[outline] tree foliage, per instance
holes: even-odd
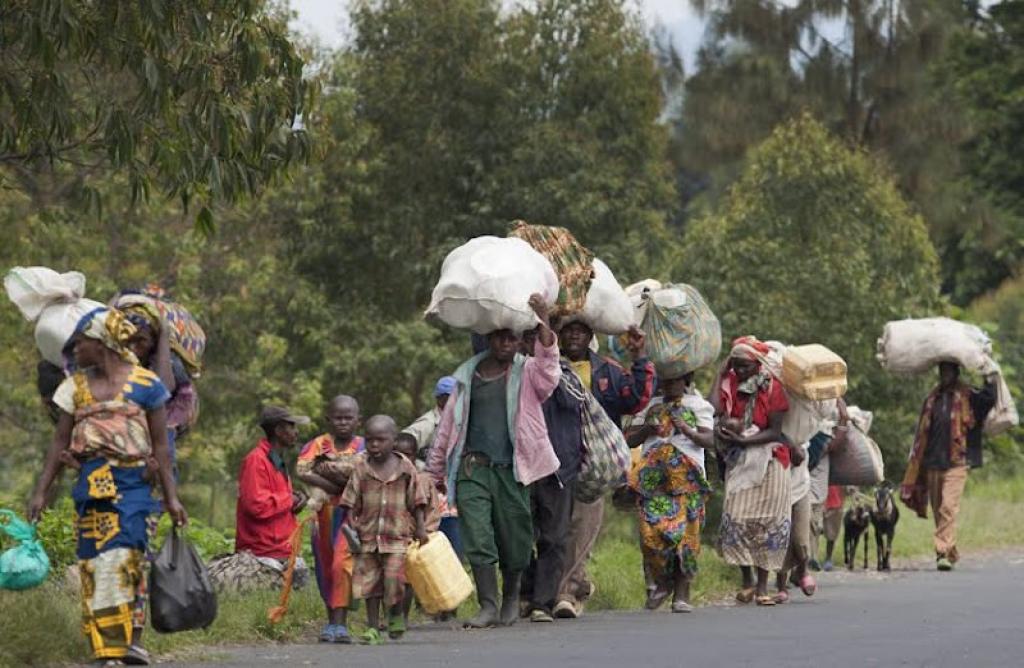
[[[984,198],[980,213],[961,230],[961,246],[968,251],[948,260],[956,263],[955,272],[964,279],[953,288],[953,297],[961,302],[971,294],[970,288],[978,284],[994,287],[1024,262],[1024,167],[1020,158],[1024,147],[1024,4],[1021,0],[1008,0],[992,6],[969,30],[963,30],[952,42],[939,74],[954,92],[954,99],[964,107],[971,131],[961,150],[966,170],[964,177]]]
[[[907,435],[922,396],[919,385],[885,375],[875,360],[876,340],[888,320],[925,315],[938,306],[938,262],[924,224],[902,198],[884,167],[860,150],[848,147],[807,115],[781,126],[752,152],[738,180],[732,185],[718,212],[696,221],[688,232],[676,274],[702,289],[721,320],[725,337],[751,334],[792,344],[822,343],[841,355],[849,364],[851,401],[880,414],[877,429],[890,466],[903,461],[908,444]]]
[[[942,258],[943,290],[961,304],[997,285],[1015,269],[1000,240],[1012,235],[1012,222],[968,179],[958,146],[970,138],[969,124],[950,80],[936,75],[947,54],[951,40],[966,29],[969,13],[955,0],[855,0],[783,3],[737,0],[693,0],[710,20],[712,39],[698,52],[697,73],[687,81],[678,161],[683,169],[711,175],[713,196],[723,192],[741,168],[745,152],[768,136],[778,124],[808,112],[845,140],[872,151],[888,163],[899,190],[923,216]]]
[[[283,17],[269,13],[260,0],[175,2],[168,0],[137,2],[64,0],[10,0],[0,5],[0,185],[21,189],[43,205],[59,199],[83,200],[99,213],[102,189],[94,184],[120,174],[133,202],[148,198],[152,191],[190,203],[193,199],[203,203],[196,220],[207,228],[212,221],[210,202],[237,200],[240,195],[256,192],[285,165],[308,154],[310,144],[298,118],[307,110],[314,89],[303,75],[304,62],[290,40]]]

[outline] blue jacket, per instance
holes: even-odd
[[[542,407],[550,440],[560,464],[556,475],[561,483],[566,484],[574,480],[578,475],[582,460],[583,445],[582,436],[582,412],[584,405],[585,389],[579,379],[565,360],[561,360],[562,375],[558,386]]]
[[[611,359],[590,352],[591,372],[591,390],[611,420],[621,428],[622,416],[636,414],[645,409],[653,396],[656,388],[656,372],[653,364],[645,357],[634,360],[630,371],[626,371],[621,365]]]

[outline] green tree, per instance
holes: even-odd
[[[954,0],[858,0],[782,3],[741,0],[693,0],[709,19],[714,39],[698,53],[697,73],[687,81],[678,164],[683,168],[712,176],[712,196],[719,196],[739,171],[746,151],[767,137],[777,125],[808,111],[840,137],[872,151],[889,163],[898,188],[924,217],[942,259],[943,290],[961,304],[996,285],[1011,272],[998,243],[973,230],[1003,229],[1005,224],[970,180],[964,179],[966,167],[961,162],[959,144],[968,138],[968,126],[958,100],[945,80],[934,75],[952,40],[967,22],[968,12]]]
[[[356,36],[350,56],[351,70],[338,72],[358,103],[352,123],[369,138],[356,155],[363,174],[357,179],[327,185],[345,205],[346,213],[333,208],[306,228],[316,242],[305,244],[304,267],[321,283],[337,266],[357,274],[373,285],[372,293],[341,285],[338,296],[346,304],[371,302],[385,313],[406,317],[424,307],[444,254],[468,238],[483,234],[503,235],[514,218],[567,227],[618,268],[648,263],[664,245],[664,224],[675,198],[666,156],[667,132],[657,121],[662,103],[658,75],[641,22],[617,0],[547,0],[500,14],[497,3],[481,0],[383,0],[357,3],[351,17]]]
[[[984,196],[979,216],[972,219],[963,231],[961,246],[969,251],[948,261],[957,263],[950,270],[964,278],[954,291],[954,298],[962,302],[973,293],[970,288],[977,285],[993,287],[1019,267],[1024,259],[1024,169],[1020,157],[1024,149],[1024,32],[1024,1],[1008,0],[992,6],[969,30],[962,30],[953,40],[941,70],[941,76],[955,93],[955,99],[965,108],[969,125],[968,139],[961,147],[966,172],[964,178]]]
[[[923,395],[919,383],[896,379],[883,372],[875,360],[876,340],[888,320],[926,314],[938,306],[938,262],[923,221],[909,209],[883,166],[860,150],[845,145],[807,115],[779,127],[769,139],[752,151],[744,168],[715,213],[695,222],[687,233],[677,274],[703,291],[721,319],[725,337],[751,334],[792,344],[822,343],[841,355],[849,364],[850,400],[879,415],[876,429],[890,468],[901,468],[915,412]]]
[[[9,0],[0,7],[0,185],[17,188],[42,205],[65,199],[83,200],[99,212],[102,192],[94,184],[114,173],[121,175],[133,202],[148,198],[152,190],[180,199],[186,207],[193,199],[203,204],[196,220],[207,228],[213,219],[208,203],[258,191],[281,167],[308,154],[309,140],[298,118],[308,110],[314,88],[303,76],[304,62],[288,37],[285,17],[271,12],[258,0],[175,2],[160,0],[137,2],[65,0]]]

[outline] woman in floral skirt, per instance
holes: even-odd
[[[690,585],[697,570],[697,558],[701,549],[700,536],[705,517],[705,500],[711,491],[706,479],[704,464],[704,449],[713,446],[714,409],[692,385],[693,373],[677,378],[660,380],[662,396],[654,398],[642,418],[636,421],[641,425],[627,430],[627,441],[631,447],[642,447],[640,457],[628,476],[628,486],[636,498],[641,545],[648,585],[647,609],[656,609],[672,594],[672,612],[690,612]]]

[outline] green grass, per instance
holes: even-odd
[[[313,584],[292,595],[289,613],[281,624],[271,626],[266,617],[267,609],[277,604],[277,593],[265,593],[221,598],[218,618],[208,630],[164,635],[147,630],[146,645],[154,654],[163,657],[217,658],[216,646],[235,643],[284,642],[312,638],[324,622],[324,609]],[[45,665],[79,661],[88,656],[86,644],[80,633],[78,593],[52,580],[42,587],[26,592],[0,592],[0,666]],[[975,476],[970,478],[959,522],[961,550],[968,558],[973,551],[1024,545],[1024,523],[1018,521],[1024,511],[1024,478],[991,479]],[[589,567],[598,587],[589,609],[634,609],[642,606],[645,594],[638,536],[633,513],[621,511],[608,504],[605,526]],[[714,602],[732,593],[739,583],[737,570],[726,566],[707,544],[700,557],[700,571],[692,588],[695,603]],[[893,555],[898,560],[930,557],[932,520],[919,520],[903,507]],[[352,615],[352,630],[358,633],[365,618],[365,607]],[[463,615],[473,614],[475,603],[469,602],[462,607]]]

